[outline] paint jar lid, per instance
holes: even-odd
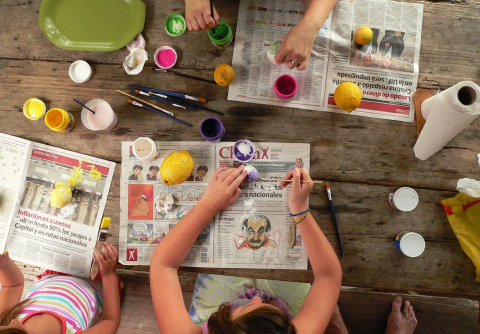
[[[419,202],[419,197],[416,191],[409,187],[402,187],[395,191],[393,198],[393,204],[398,210],[407,212],[415,209]]]
[[[407,232],[401,237],[400,242],[400,246],[401,252],[405,255],[409,257],[418,257],[424,252],[425,248],[425,243],[424,239],[420,234],[413,232]]]
[[[160,46],[156,51],[154,55],[154,61],[157,66],[162,69],[167,69],[171,68],[176,64],[177,60],[177,54],[175,50],[171,47],[169,46]]]
[[[177,37],[182,35],[186,30],[187,25],[185,19],[182,15],[175,13],[173,14],[168,15],[164,22],[164,28],[167,33],[168,34],[173,37]]]
[[[236,142],[233,146],[233,151],[234,159],[240,162],[246,162],[251,161],[253,157],[255,152],[255,148],[252,142],[248,140],[244,139],[241,139]]]
[[[87,82],[90,78],[92,74],[92,70],[89,64],[86,62],[82,60],[78,60],[74,62],[70,65],[69,71],[69,75],[70,77],[74,82],[81,83]]]
[[[135,140],[135,141],[132,149],[134,156],[141,160],[147,160],[151,161],[155,159],[157,156],[158,151],[156,143],[151,139],[146,137],[140,137]]]
[[[37,120],[42,119],[46,112],[46,106],[44,102],[36,98],[32,98],[28,100],[24,104],[23,108],[23,112],[25,117],[31,120]]]

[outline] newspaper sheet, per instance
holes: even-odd
[[[6,234],[0,250],[8,249],[12,259],[25,263],[79,276],[88,277],[92,260],[93,251],[96,241],[106,201],[113,175],[115,163],[6,135],[0,133],[0,151],[0,164],[2,173],[12,183],[7,187],[4,179],[0,193],[1,218],[8,214],[8,218],[2,220],[3,228]],[[71,203],[61,210],[51,206],[50,196],[55,187],[55,181],[66,183],[76,169],[84,179],[73,188]],[[95,170],[101,174],[92,175],[91,170]]]
[[[288,204],[288,187],[284,189],[278,186],[278,179],[283,177],[298,164],[308,169],[310,165],[310,144],[254,143],[256,152],[254,158],[246,164],[256,167],[259,175],[255,182],[241,184],[242,194],[235,204],[220,212],[205,228],[195,242],[183,265],[194,267],[307,269],[307,254],[300,235],[297,230],[296,244],[291,250],[288,246],[288,231],[290,222]],[[165,236],[203,196],[214,170],[220,167],[238,166],[233,157],[233,143],[181,142],[156,142],[161,152],[158,158],[150,162],[138,160],[132,153],[133,142],[124,142],[122,146],[120,255],[120,263],[134,265],[149,265],[150,258],[157,244],[161,242]],[[168,187],[164,185],[158,172],[162,162],[169,153],[178,150],[189,150],[194,160],[195,164],[192,174],[188,180],[182,184]],[[162,204],[168,194],[173,195],[174,203],[170,210],[164,210]]]
[[[410,122],[414,120],[413,96],[417,83],[423,12],[423,5],[410,3],[387,1],[339,0],[320,30],[315,40],[307,69],[303,71],[290,70],[284,65],[274,65],[266,57],[266,48],[275,41],[281,40],[295,24],[299,22],[305,12],[307,4],[306,0],[295,1],[275,0],[271,1],[257,0],[241,0],[240,4],[232,65],[237,74],[229,89],[228,99],[232,100],[347,114],[335,105],[333,94],[337,86],[344,81],[350,81],[356,83],[362,91],[362,104],[350,114],[363,116]],[[298,92],[290,102],[284,102],[277,99],[273,90],[273,85],[278,76],[290,73],[298,82]],[[370,44],[358,47],[353,38],[353,34],[357,28],[366,24],[373,30],[373,39]]]

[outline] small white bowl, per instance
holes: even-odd
[[[82,60],[78,60],[74,62],[70,65],[69,71],[69,75],[72,80],[77,83],[84,83],[88,81],[91,77],[92,73],[92,69],[88,63]]]

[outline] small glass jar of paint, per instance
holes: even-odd
[[[296,80],[292,76],[288,75],[283,75],[278,77],[274,84],[274,91],[278,99],[284,102],[290,101],[296,93],[298,88]]]
[[[87,107],[95,112],[95,114],[89,110],[83,107],[81,114],[81,118],[82,122],[86,128],[93,131],[106,130],[110,130],[116,126],[117,122],[117,116],[111,107],[106,101],[99,99],[95,99],[86,103]]]
[[[419,202],[419,198],[417,192],[413,189],[409,187],[401,187],[394,190],[394,192],[389,194],[389,202],[392,207],[400,211],[409,212],[416,208]]]
[[[177,37],[183,35],[186,30],[187,26],[185,18],[182,15],[175,13],[173,14],[168,15],[164,22],[164,28],[168,35],[172,36],[173,37]]]
[[[42,118],[45,114],[46,112],[46,106],[44,102],[36,98],[32,98],[28,100],[24,103],[23,109],[23,113],[26,118],[32,120],[38,120]]]
[[[171,68],[176,64],[177,60],[177,54],[175,50],[171,47],[169,46],[160,46],[156,51],[154,55],[154,59],[155,63],[159,68],[163,69],[167,69]]]
[[[74,126],[74,119],[71,113],[59,108],[53,108],[48,111],[45,116],[45,123],[51,130],[62,133],[66,133],[72,130]]]
[[[201,124],[200,129],[201,136],[207,141],[213,143],[220,142],[223,137],[225,133],[225,127],[219,119],[213,117],[209,117],[204,120]]]
[[[70,65],[69,71],[69,75],[72,80],[77,83],[84,83],[88,81],[91,77],[92,73],[92,69],[88,63],[82,60],[78,60],[74,62]]]
[[[236,161],[243,162],[241,163],[247,162],[253,159],[255,151],[255,147],[251,141],[245,139],[241,139],[236,142],[233,146],[233,152],[234,158]]]
[[[414,232],[405,231],[398,234],[395,239],[395,243],[396,249],[406,256],[411,257],[418,257],[424,252],[425,248],[425,241],[423,237],[419,234]]]
[[[159,157],[160,152],[158,148],[156,143],[151,139],[146,137],[141,137],[136,139],[133,145],[132,150],[135,157],[141,160],[152,161]]]
[[[213,29],[210,29],[208,32],[209,39],[211,40],[212,44],[218,48],[224,48],[228,46],[232,41],[233,39],[233,35],[232,30],[229,24],[222,20],[219,20],[220,24],[214,28],[215,30],[215,34],[213,34]]]

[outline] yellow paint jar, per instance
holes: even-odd
[[[44,102],[36,98],[31,98],[24,103],[23,110],[24,115],[27,119],[34,120],[38,120],[42,118],[45,114],[46,110],[46,107]]]
[[[58,132],[65,133],[71,131],[74,126],[74,119],[71,113],[59,108],[53,108],[48,111],[45,117],[45,122],[48,127],[52,130]]]

